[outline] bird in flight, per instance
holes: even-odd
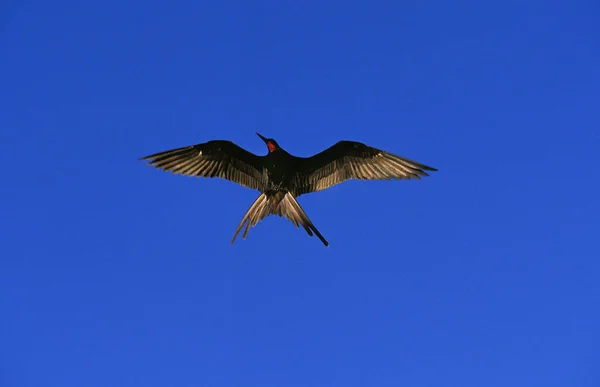
[[[230,141],[216,140],[160,152],[140,158],[156,168],[178,174],[199,177],[218,177],[226,179],[246,187],[258,190],[261,194],[248,209],[237,228],[231,241],[232,245],[240,231],[245,227],[242,238],[245,239],[250,228],[269,215],[275,214],[290,220],[297,228],[301,225],[310,236],[316,235],[326,247],[330,244],[317,229],[297,201],[298,196],[326,189],[350,179],[369,180],[411,179],[429,175],[424,171],[437,171],[437,169],[355,141],[340,141],[327,149],[310,157],[296,157],[282,149],[276,141],[256,133],[265,143],[269,152],[263,156],[255,155]]]

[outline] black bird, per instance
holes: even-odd
[[[242,219],[231,241],[231,245],[240,231],[246,225],[242,238],[245,239],[250,227],[254,227],[259,221],[272,214],[287,217],[298,229],[300,224],[311,237],[314,233],[326,246],[330,245],[314,225],[296,200],[300,195],[323,190],[350,179],[369,180],[409,179],[428,175],[425,171],[438,171],[434,168],[354,141],[340,141],[322,152],[307,158],[293,156],[280,147],[275,140],[256,133],[267,145],[268,155],[259,156],[247,151],[230,141],[218,140],[165,151],[140,158],[156,168],[177,174],[200,177],[220,177],[261,192]]]

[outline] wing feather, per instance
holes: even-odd
[[[296,195],[323,190],[350,179],[368,180],[413,179],[419,179],[423,176],[429,176],[426,171],[437,171],[437,169],[420,163],[358,142],[348,141],[341,141],[325,150],[309,158],[300,158],[296,182],[297,190]]]
[[[215,140],[204,143],[164,151],[140,158],[140,160],[147,160],[149,165],[176,174],[199,177],[218,177],[226,179],[246,187],[261,190],[266,186],[266,175],[263,171],[261,157],[245,150],[232,142],[223,140]]]

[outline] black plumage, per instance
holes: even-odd
[[[340,141],[327,149],[310,157],[296,157],[283,150],[273,139],[257,134],[268,146],[268,155],[259,156],[247,151],[230,141],[215,140],[195,145],[160,152],[140,158],[154,167],[177,174],[201,177],[218,177],[226,179],[246,187],[258,190],[261,194],[250,207],[242,219],[231,241],[232,245],[240,230],[246,225],[242,238],[245,239],[250,227],[254,227],[259,221],[272,214],[284,216],[294,223],[297,228],[301,225],[311,237],[314,233],[327,247],[328,243],[310,220],[295,198],[300,195],[323,190],[350,179],[368,180],[419,179],[423,176],[430,176],[424,171],[438,171],[434,168],[354,141]]]

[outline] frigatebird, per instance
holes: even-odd
[[[214,140],[194,145],[164,151],[140,158],[156,168],[182,175],[213,178],[217,177],[226,179],[246,187],[258,190],[261,194],[248,209],[237,228],[231,241],[232,245],[241,229],[246,226],[242,238],[245,239],[250,228],[269,215],[275,214],[290,220],[298,229],[300,224],[311,237],[315,233],[325,246],[330,245],[311,221],[296,199],[300,195],[321,191],[350,179],[367,180],[418,179],[422,176],[430,176],[424,171],[437,171],[437,169],[403,157],[354,141],[340,141],[323,151],[310,157],[296,157],[282,149],[275,140],[256,133],[265,143],[269,152],[263,156],[256,155],[227,140]]]

